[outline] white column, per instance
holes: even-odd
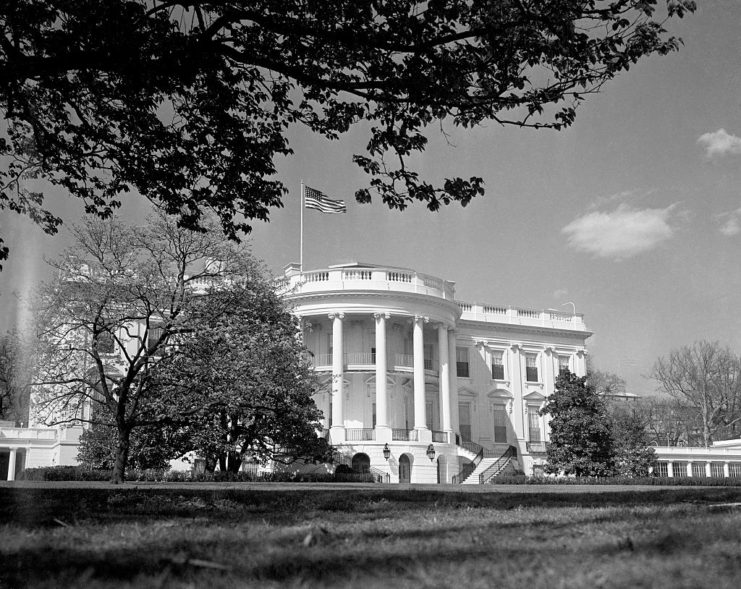
[[[545,372],[544,376],[545,390],[545,396],[548,397],[555,391],[555,381],[556,377],[555,372],[555,363],[556,355],[554,349],[551,347],[547,347],[544,354],[545,362]]]
[[[709,460],[707,463],[706,461],[706,466],[705,471],[706,469],[706,477],[709,478],[712,476],[711,467],[711,463]]]
[[[448,332],[449,378],[449,382],[451,402],[451,426],[454,433],[460,433],[459,420],[458,393],[457,378],[456,335],[454,329],[450,328]],[[454,437],[451,441],[451,443],[455,442]]]
[[[669,461],[667,464],[667,474],[669,478],[673,478],[674,477],[673,466],[673,461]]]
[[[523,403],[523,355],[519,344],[512,344],[510,348],[510,370],[512,385],[511,391],[514,397],[513,408],[513,417],[512,421],[516,436],[518,440],[525,440],[525,419]]]
[[[586,376],[586,351],[582,350],[578,350],[576,357],[575,366],[575,370],[576,376],[581,377]]]
[[[691,478],[693,475],[692,469],[693,461],[691,460],[687,462],[686,467],[686,475]]]
[[[343,321],[344,314],[340,313],[330,314],[329,318],[333,320],[333,347],[332,392],[332,399],[333,403],[332,420],[333,424],[330,430],[330,434],[334,443],[345,441],[344,415],[344,389],[343,385],[344,377]]]
[[[7,480],[12,482],[15,478],[16,461],[17,453],[17,448],[10,448],[10,454],[9,459]]]
[[[423,327],[425,322],[425,318],[417,315],[414,320],[413,333],[413,379],[414,401],[414,427],[418,430],[427,430],[426,417],[426,405],[425,384],[424,361],[424,350]]]
[[[726,461],[723,466],[723,471],[725,479],[730,477],[730,472],[729,463],[730,462]]]
[[[439,379],[440,389],[440,405],[441,429],[450,436],[452,431],[451,424],[451,406],[450,387],[449,364],[450,360],[448,346],[448,327],[442,323],[437,326],[438,332]]]
[[[390,432],[385,432],[388,428],[388,419],[387,372],[386,320],[390,315],[383,313],[375,313],[375,361],[376,393],[375,392],[376,404],[376,441],[391,441]],[[386,433],[390,434],[387,436],[383,435]]]

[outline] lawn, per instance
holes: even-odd
[[[465,491],[458,487],[407,487],[372,485],[245,484],[202,485],[130,484],[117,487],[93,483],[0,485],[0,588],[28,587],[206,587],[210,589],[241,587],[526,587],[530,588],[655,587],[738,587],[741,576],[741,504],[740,488],[487,487]]]

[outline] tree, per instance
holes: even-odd
[[[646,418],[648,435],[651,443],[660,446],[676,446],[685,445],[692,446],[702,442],[701,432],[702,428],[700,416],[694,408],[688,405],[685,400],[680,400],[669,397],[645,397],[636,401],[638,410]]]
[[[190,330],[191,311],[200,299],[225,281],[237,281],[263,289],[264,280],[257,264],[245,249],[224,241],[216,231],[196,233],[176,228],[174,220],[161,216],[141,228],[125,227],[113,220],[102,221],[91,218],[74,232],[75,244],[56,264],[60,278],[44,288],[37,313],[39,360],[34,392],[36,410],[40,420],[49,423],[96,423],[109,426],[111,416],[117,432],[116,457],[112,477],[112,482],[122,482],[130,448],[131,433],[135,428],[161,424],[161,416],[153,411],[149,402],[154,393],[152,374],[158,363],[166,360],[177,351],[171,342]]]
[[[188,446],[183,429],[161,421],[156,425],[134,427],[131,432],[126,468],[145,469],[165,469],[169,467],[169,461],[183,454]],[[116,461],[118,438],[114,417],[107,412],[105,405],[99,404],[96,408],[95,420],[81,435],[77,460],[84,466],[95,469],[112,470]]]
[[[580,476],[610,476],[614,474],[614,458],[612,433],[610,420],[606,412],[604,403],[587,381],[586,377],[578,377],[568,371],[563,371],[557,379],[554,393],[548,397],[541,414],[550,416],[550,442],[547,448],[547,459],[546,472]]]
[[[613,437],[613,447],[615,467],[615,474],[630,477],[644,477],[649,475],[649,469],[655,461],[655,450],[650,447],[648,429],[648,419],[638,406],[631,401],[630,405],[622,404],[609,404],[609,412]]]
[[[682,401],[694,409],[700,417],[703,443],[707,448],[720,428],[732,426],[741,422],[741,360],[727,347],[721,346],[718,342],[698,341],[691,345],[672,350],[667,358],[658,358],[653,368],[652,376],[659,384],[661,390],[675,399]]]
[[[419,200],[432,210],[456,200],[464,205],[483,192],[482,178],[449,178],[436,188],[407,166],[409,157],[426,149],[428,127],[445,123],[466,128],[490,122],[559,130],[572,124],[578,103],[645,56],[675,51],[680,42],[666,33],[664,20],[695,10],[694,0],[665,0],[666,10],[657,10],[661,0],[516,0],[376,1],[233,0],[226,2],[146,0],[10,0],[0,4],[0,111],[7,125],[7,137],[0,139],[0,155],[9,165],[0,167],[0,207],[31,215],[47,232],[55,232],[60,220],[44,206],[43,195],[25,190],[24,179],[40,176],[85,200],[87,212],[110,216],[122,194],[135,189],[192,228],[202,227],[204,211],[215,211],[229,236],[248,230],[250,219],[267,219],[270,209],[280,205],[285,188],[275,177],[275,159],[291,152],[287,132],[296,124],[332,140],[358,125],[369,134],[366,150],[352,159],[370,178],[369,185],[356,190],[358,202],[370,202],[373,193],[390,207],[402,209]],[[8,254],[0,243],[0,261]]]
[[[245,459],[291,462],[298,458],[313,458],[327,454],[326,440],[318,437],[321,415],[312,398],[316,388],[315,376],[305,350],[297,339],[299,331],[296,320],[271,288],[256,289],[254,285],[232,283],[200,299],[192,314],[192,330],[178,339],[178,351],[153,371],[160,410],[182,429],[190,448],[206,459],[206,469],[212,472],[217,464],[222,472],[237,472]]]

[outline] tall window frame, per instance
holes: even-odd
[[[526,382],[540,382],[539,376],[539,363],[538,361],[539,357],[537,353],[525,353]]]
[[[457,377],[470,378],[470,361],[469,348],[457,346],[456,349],[456,361]]]
[[[505,380],[504,354],[504,350],[490,350],[491,366],[491,378],[494,380]]]

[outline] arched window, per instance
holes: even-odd
[[[352,461],[352,469],[357,472],[362,473],[368,473],[370,470],[370,459],[368,455],[364,453],[358,453],[353,456]]]

